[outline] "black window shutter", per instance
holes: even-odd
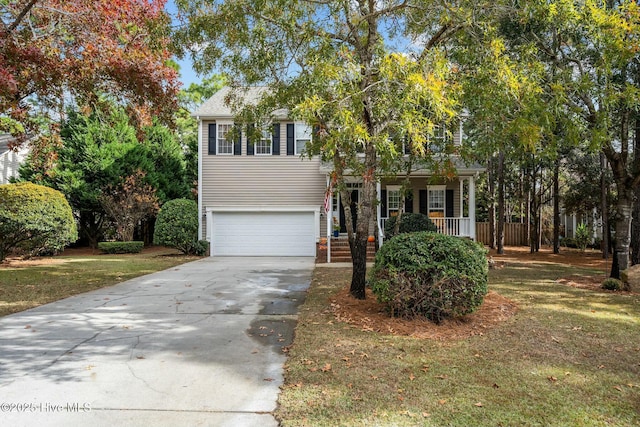
[[[208,144],[208,154],[211,155],[215,155],[216,153],[216,123],[211,123],[213,124],[209,124],[208,131],[209,129]]]
[[[409,142],[408,135],[405,134],[403,138],[403,149],[404,153],[403,154],[407,155],[411,154],[411,152]]]
[[[426,215],[428,214],[427,195],[427,191],[426,189],[423,189],[419,190],[419,212]]]
[[[247,155],[254,155],[254,144],[251,140],[252,137],[254,137],[254,131],[255,127],[252,123],[247,126],[249,127],[249,131],[247,133]]]
[[[241,131],[242,130],[238,129],[237,136],[237,138],[234,144],[234,155],[238,155],[237,156],[241,155],[241,139],[242,139],[241,135]]]
[[[287,151],[287,155],[295,155],[295,146],[294,148],[295,139],[294,141],[295,135],[295,131],[294,124],[292,123],[288,123],[286,127],[286,135]]]
[[[387,189],[381,190],[381,216],[384,218],[388,218],[387,199],[387,190],[385,190]]]
[[[454,217],[454,190],[451,189],[447,189],[446,192],[445,216],[448,217]]]
[[[408,213],[413,213],[413,195],[414,194],[410,193],[405,197],[405,204],[404,211]]]
[[[273,125],[272,138],[272,155],[280,155],[280,124],[278,123],[274,123]]]

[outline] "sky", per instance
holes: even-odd
[[[180,67],[180,80],[183,84],[183,88],[187,88],[191,83],[198,83],[203,79],[197,75],[193,69],[192,64],[190,58],[184,58],[181,60],[176,59],[176,60]],[[175,15],[176,11],[176,7],[173,0],[168,0],[165,9],[171,16]]]

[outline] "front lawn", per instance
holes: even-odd
[[[531,260],[521,259],[506,261],[505,267],[490,271],[490,289],[513,301],[518,307],[516,315],[462,338],[420,339],[373,332],[371,328],[350,325],[337,320],[329,299],[348,284],[351,270],[317,267],[306,303],[301,308],[295,341],[289,352],[285,385],[280,396],[277,416],[286,426],[640,426],[640,295],[607,292],[570,286],[574,282],[560,278],[605,277],[586,262],[580,267],[558,264],[553,257],[537,256]]]
[[[24,310],[81,293],[108,286],[136,277],[162,270],[187,262],[195,260],[199,257],[181,255],[175,250],[155,247],[146,249],[140,254],[107,255],[91,250],[68,250],[61,256],[45,257],[22,261],[9,259],[0,264],[0,316]]]

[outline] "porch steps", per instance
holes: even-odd
[[[331,238],[331,263],[342,262],[352,262],[349,244],[347,238]],[[368,242],[367,253],[367,261],[372,262],[375,260],[375,242]]]

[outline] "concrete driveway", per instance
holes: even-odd
[[[286,356],[281,349],[291,343],[298,305],[303,302],[315,261],[311,258],[207,258],[9,316],[0,319],[0,425],[13,426],[277,426],[272,414],[283,377],[283,366]]]

